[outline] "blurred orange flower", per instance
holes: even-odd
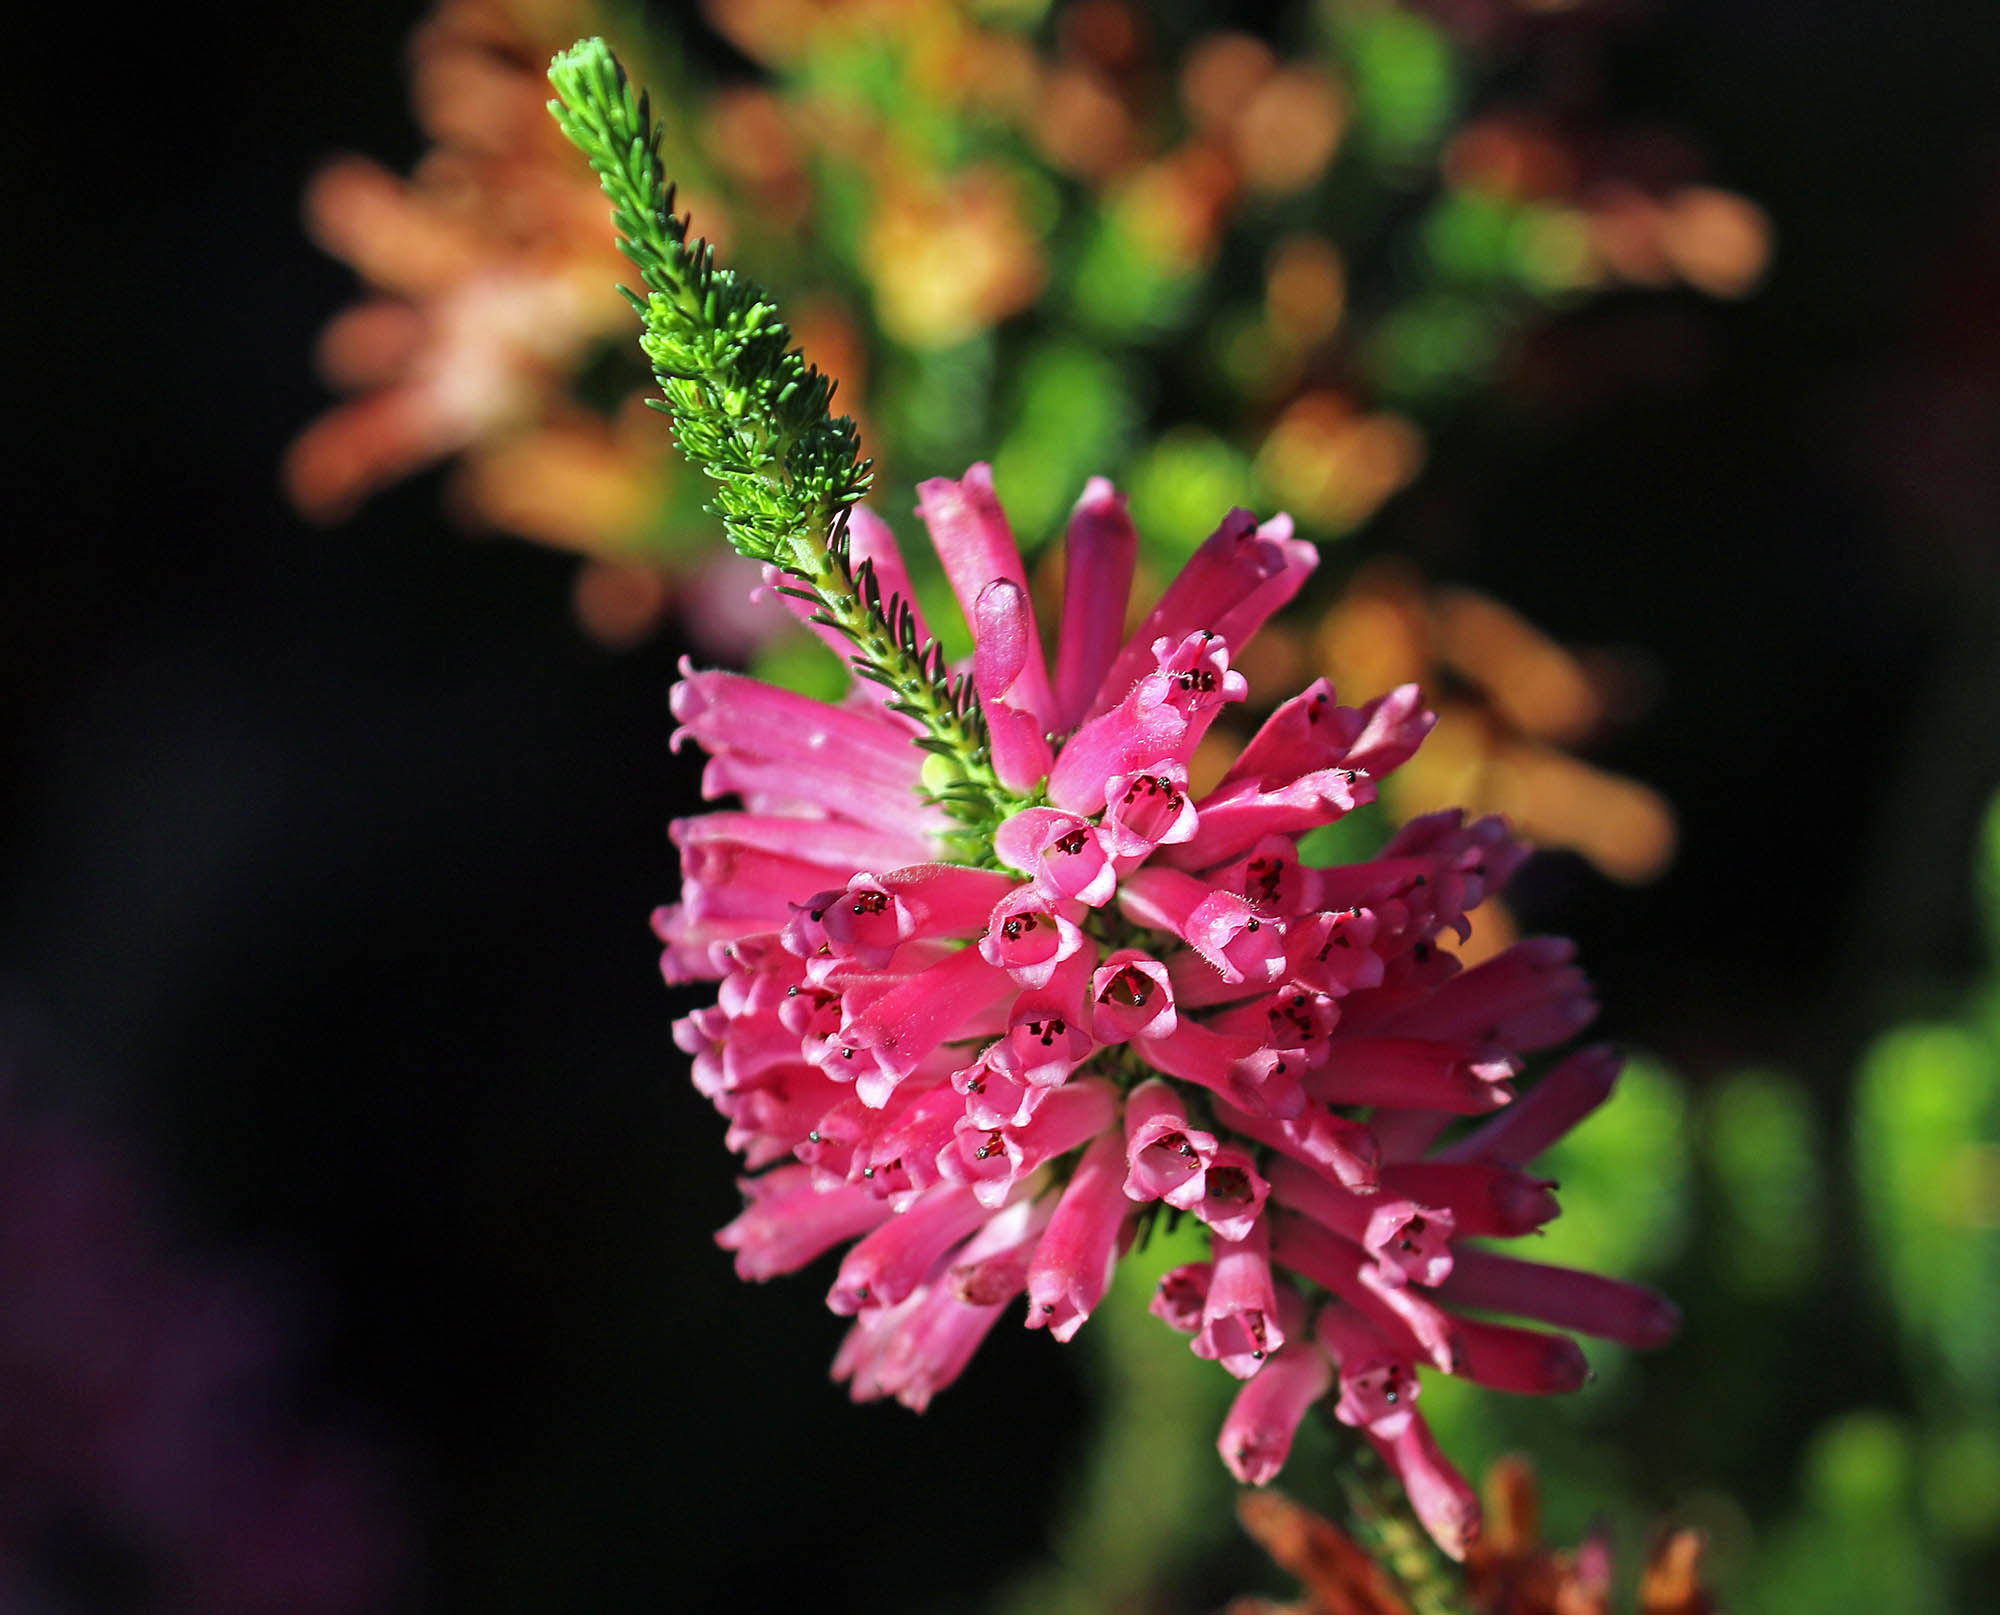
[[[1494,1464],[1484,1480],[1486,1525],[1465,1556],[1467,1607],[1479,1615],[1610,1615],[1613,1568],[1608,1542],[1595,1533],[1574,1550],[1551,1550],[1541,1544],[1539,1499],[1533,1471],[1524,1460],[1509,1457]],[[1274,1489],[1242,1492],[1237,1503],[1239,1520],[1279,1566],[1301,1582],[1302,1598],[1288,1602],[1244,1596],[1229,1603],[1224,1615],[1410,1615],[1410,1607],[1368,1553],[1335,1524]],[[1702,1537],[1696,1531],[1664,1531],[1656,1541],[1639,1578],[1636,1615],[1715,1615],[1716,1606],[1701,1582]]]
[[[293,502],[314,520],[335,521],[387,483],[478,445],[486,460],[470,470],[460,493],[488,522],[550,541],[588,548],[650,515],[657,495],[636,497],[636,480],[659,475],[657,459],[645,448],[566,405],[568,380],[594,345],[627,334],[631,316],[613,286],[629,274],[604,225],[602,198],[544,112],[543,64],[553,46],[499,0],[445,0],[413,38],[413,100],[432,147],[406,181],[363,157],[338,158],[315,176],[304,199],[307,227],[322,246],[354,267],[368,289],[366,300],[336,317],[321,339],[321,366],[330,384],[351,396],[308,426],[287,452],[283,477]],[[561,473],[549,490],[531,494],[520,471],[531,464]],[[587,490],[573,506],[560,509],[556,489]],[[612,466],[626,452],[642,458]]]
[[[1636,884],[1657,877],[1672,855],[1676,834],[1671,810],[1659,792],[1583,762],[1565,750],[1591,739],[1611,716],[1617,679],[1612,668],[1588,665],[1499,602],[1464,588],[1428,588],[1409,566],[1386,562],[1363,568],[1319,625],[1313,643],[1318,667],[1343,690],[1375,691],[1413,680],[1422,684],[1440,719],[1420,756],[1384,785],[1384,798],[1399,821],[1457,802],[1474,812],[1503,813],[1520,833],[1540,845],[1573,849],[1615,880]]]

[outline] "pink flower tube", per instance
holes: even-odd
[[[1419,1365],[1518,1395],[1567,1392],[1589,1372],[1567,1329],[1632,1345],[1659,1344],[1675,1325],[1671,1306],[1637,1286],[1502,1255],[1490,1245],[1529,1236],[1560,1209],[1532,1160],[1606,1099],[1619,1057],[1596,1047],[1538,1068],[1596,1009],[1568,942],[1532,937],[1469,969],[1454,949],[1527,853],[1500,821],[1440,812],[1404,826],[1375,859],[1323,868],[1300,859],[1299,838],[1365,803],[1423,741],[1432,721],[1414,687],[1343,708],[1323,680],[1278,706],[1210,791],[1190,790],[1189,762],[1219,713],[1249,693],[1235,662],[1261,624],[1299,590],[1316,558],[1285,521],[1231,512],[1132,635],[1121,639],[1137,541],[1116,491],[1093,480],[1072,519],[1054,662],[1046,656],[1023,565],[985,467],[922,485],[922,514],[968,622],[994,814],[972,835],[928,795],[918,729],[866,684],[833,706],[723,673],[686,671],[672,698],[680,730],[710,753],[704,788],[741,804],[677,822],[685,889],[655,920],[669,981],[718,980],[718,1000],[677,1022],[675,1037],[754,1175],[745,1211],[719,1235],[747,1279],[796,1270],[844,1246],[829,1304],[854,1320],[835,1367],[857,1398],[895,1397],[919,1408],[964,1371],[1000,1316],[1021,1301],[1029,1325],[1068,1341],[1104,1302],[1120,1255],[1152,1219],[1191,1217],[1213,1252],[1162,1280],[1152,1310],[1243,1383],[1218,1443],[1231,1472],[1260,1484],[1281,1468],[1300,1420],[1321,1399],[1376,1444],[1445,1550],[1459,1554],[1477,1528],[1477,1505],[1416,1410]],[[909,577],[885,525],[857,512],[854,554],[902,594]]]

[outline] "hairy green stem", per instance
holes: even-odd
[[[1436,1548],[1416,1518],[1400,1486],[1376,1452],[1362,1439],[1348,1441],[1340,1476],[1357,1537],[1394,1580],[1415,1615],[1472,1615],[1460,1578]]]
[[[707,242],[688,240],[688,218],[676,214],[660,153],[662,129],[602,39],[588,39],[557,55],[548,73],[557,94],[548,109],[600,178],[623,250],[638,268],[647,295],[622,290],[644,322],[641,344],[662,390],[654,405],[671,415],[685,457],[716,485],[711,508],[737,552],[779,569],[797,582],[789,591],[815,604],[819,619],[852,642],[854,671],[888,689],[887,704],[922,727],[916,743],[932,754],[925,786],[959,826],[958,838],[972,861],[991,860],[991,830],[1021,802],[1003,787],[992,766],[987,726],[968,678],[951,675],[936,644],[918,641],[910,602],[881,597],[870,567],[852,568],[846,544],[846,514],[871,483],[853,420],[831,414],[834,385],[791,345],[790,331],[760,288],[716,262]]]

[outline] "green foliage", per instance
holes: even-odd
[[[1703,1096],[1701,1141],[1718,1202],[1713,1211],[1726,1283],[1745,1298],[1775,1299],[1798,1294],[1813,1277],[1824,1219],[1821,1161],[1823,1153],[1808,1094],[1797,1080],[1776,1072],[1747,1071],[1728,1076]]]
[[[1877,1042],[1864,1062],[1857,1099],[1855,1151],[1864,1211],[1907,1343],[1925,1376],[1941,1369],[1954,1389],[1990,1399],[2000,1396],[2000,1229],[1993,1205],[2000,1188],[2000,1059],[1991,1045],[1970,1028],[1947,1024],[1913,1024],[1896,1028]]]
[[[1561,1182],[1562,1215],[1545,1229],[1534,1259],[1633,1277],[1659,1271],[1678,1251],[1686,1231],[1691,1168],[1687,1094],[1679,1079],[1658,1061],[1638,1056],[1627,1062],[1612,1098],[1582,1125],[1539,1157],[1536,1170]]]
[[[674,189],[666,178],[659,151],[662,130],[602,39],[582,41],[553,60],[548,75],[560,98],[548,104],[565,135],[587,156],[610,201],[621,247],[637,267],[648,295],[625,294],[645,322],[641,345],[656,374],[686,458],[717,483],[714,508],[739,553],[809,576],[839,513],[865,493],[870,479],[852,420],[830,415],[833,386],[791,346],[789,330],[760,288],[716,264],[707,242],[688,243],[688,218],[673,211]]]
[[[1185,424],[1162,436],[1130,471],[1130,507],[1135,523],[1172,565],[1178,566],[1214,529],[1222,513],[1233,506],[1249,504],[1253,497],[1251,473],[1245,457],[1224,439],[1201,427]]]
[[[1338,44],[1352,71],[1363,130],[1374,145],[1390,160],[1412,162],[1421,159],[1443,134],[1457,105],[1459,68],[1450,42],[1433,21],[1419,14],[1369,0],[1328,0],[1326,6]]]
[[[1138,412],[1121,367],[1096,350],[1075,342],[1054,341],[1031,350],[1017,365],[1012,423],[993,458],[995,477],[1018,533],[1028,545],[1055,531],[1082,484],[1100,467],[1124,459]]]
[[[1117,1265],[1112,1289],[1077,1339],[1076,1348],[1087,1352],[1099,1431],[1082,1470],[1070,1479],[1050,1562],[1023,1579],[994,1603],[998,1615],[1096,1615],[1103,1610],[1161,1607],[1193,1566],[1236,1535],[1228,1504],[1234,1486],[1215,1453],[1216,1435],[1236,1382],[1189,1351],[1186,1338],[1151,1316],[1147,1305],[1161,1274],[1182,1263],[1208,1259],[1208,1246],[1200,1225],[1189,1218],[1170,1234],[1163,1226]],[[1309,1426],[1301,1432],[1302,1446],[1324,1438]]]

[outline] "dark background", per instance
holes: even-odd
[[[572,625],[568,558],[450,530],[432,476],[398,487],[331,532],[302,525],[276,491],[281,447],[325,402],[308,363],[315,332],[353,283],[302,238],[295,197],[316,162],[347,148],[405,167],[418,150],[397,62],[415,7],[269,8],[241,26],[178,12],[131,27],[47,17],[18,51],[9,256],[13,512],[0,624],[0,994],[37,1029],[39,1091],[134,1147],[191,1241],[272,1255],[304,1278],[302,1400],[376,1432],[412,1522],[410,1610],[905,1609],[942,1586],[970,1604],[1036,1548],[1084,1411],[1073,1368],[1043,1340],[1001,1330],[975,1369],[981,1393],[944,1396],[925,1418],[850,1406],[823,1378],[838,1331],[812,1280],[746,1290],[707,1238],[736,1205],[714,1118],[686,1086],[645,918],[674,882],[663,824],[689,803],[698,760],[667,756],[665,696],[679,644],[608,653]],[[1939,995],[1975,961],[1964,875],[1975,816],[2000,771],[2000,113],[2000,13],[1984,5],[1708,1],[1658,7],[1618,47],[1618,113],[1697,130],[1717,180],[1760,200],[1778,224],[1778,262],[1761,296],[1726,310],[1675,297],[1615,298],[1559,325],[1439,442],[1423,484],[1388,510],[1372,538],[1492,591],[1561,639],[1636,648],[1659,674],[1658,702],[1599,759],[1665,791],[1685,831],[1675,869],[1636,893],[1551,858],[1524,885],[1525,920],[1579,937],[1607,1004],[1606,1030],[1702,1072],[1753,1059],[1786,1064],[1835,1104],[1867,1029]],[[1800,1329],[1800,1426],[1899,1372],[1858,1287]],[[1734,1481],[1778,1489],[1788,1460],[1773,1451]]]

